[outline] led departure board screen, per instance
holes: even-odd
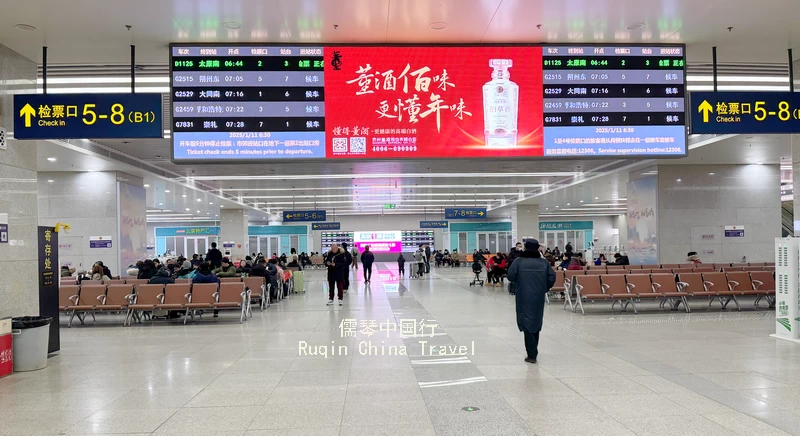
[[[173,160],[187,162],[283,159],[380,159],[627,156],[685,156],[686,150],[684,103],[684,46],[583,46],[575,45],[521,46],[251,46],[195,45],[171,46],[172,124]]]

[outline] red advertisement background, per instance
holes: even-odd
[[[543,155],[543,119],[542,52],[540,47],[345,47],[325,47],[325,94],[326,158],[400,158],[521,157]],[[509,70],[510,80],[519,86],[517,147],[492,148],[485,146],[483,103],[483,86],[492,79],[492,68],[489,64],[490,59],[513,59],[513,65]],[[404,111],[402,120],[380,117],[381,102],[387,100],[389,107],[388,114],[396,115],[394,108],[398,99],[406,100],[417,94],[421,108],[420,114],[428,110],[432,93],[439,95],[444,106],[458,105],[462,97],[465,112],[462,119],[455,117],[457,110],[441,109],[441,125],[438,131],[435,112],[422,119],[418,114],[418,123],[409,123],[409,113]],[[364,74],[383,73],[392,69],[394,78],[400,76],[409,63],[408,93],[403,92],[404,79],[397,79],[396,90],[384,90],[384,75],[373,76],[369,88],[373,93],[357,95],[362,89],[357,80],[352,83],[346,83],[360,77],[359,69],[368,65],[373,68]],[[394,151],[373,151],[373,137],[416,137],[416,150]],[[366,154],[333,154],[333,139],[353,136],[366,137]],[[455,85],[440,89],[441,80],[431,80],[428,92],[415,90],[416,78],[409,74],[423,67],[431,68],[424,76],[433,79],[446,71],[449,83]],[[376,129],[416,129],[416,134],[376,134]],[[334,52],[339,52],[341,63],[339,71],[333,68]],[[358,135],[351,134],[355,126],[360,130]],[[350,134],[343,135],[344,128],[349,129]],[[338,126],[339,135],[334,135]]]

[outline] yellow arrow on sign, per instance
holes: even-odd
[[[698,113],[703,113],[703,122],[708,124],[709,120],[709,113],[713,113],[713,106],[706,100],[705,100],[699,105],[698,109]]]
[[[479,211],[478,214],[479,216],[483,216],[484,214],[484,212],[483,211]]]
[[[35,117],[36,115],[36,111],[28,102],[20,111],[20,117],[25,117],[25,127],[31,127],[31,116]]]

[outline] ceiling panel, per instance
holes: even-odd
[[[141,0],[134,2],[79,0],[60,2],[49,0],[26,0],[5,8],[0,16],[0,42],[30,58],[40,62],[42,44],[50,47],[49,60],[53,63],[126,63],[129,59],[128,45],[137,44],[137,60],[146,63],[165,62],[168,56],[167,46],[171,42],[388,42],[637,42],[654,41],[683,42],[689,45],[689,62],[711,59],[709,47],[717,45],[726,62],[756,61],[780,62],[785,60],[785,49],[800,44],[800,32],[794,29],[794,20],[800,13],[800,3],[795,0],[770,0],[763,2],[743,0],[530,0]],[[13,28],[19,22],[37,27],[35,32],[24,32]],[[640,30],[627,30],[626,26],[642,21],[647,26]],[[429,26],[435,22],[448,23],[445,29],[435,30]],[[240,29],[229,29],[224,24],[231,21],[241,23]],[[131,32],[125,29],[126,24],[133,26]]]

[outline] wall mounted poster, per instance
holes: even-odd
[[[627,212],[627,225],[628,231],[627,254],[632,265],[643,264],[658,264],[657,246],[658,242],[657,229],[657,176],[651,176],[632,181],[627,184],[628,201]]]

